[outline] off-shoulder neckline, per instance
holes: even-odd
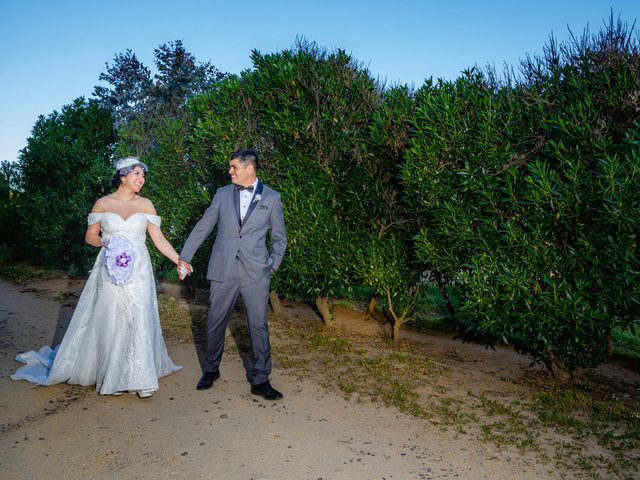
[[[115,212],[93,212],[90,214],[95,215],[100,215],[111,214],[116,216],[122,220],[122,221],[126,222],[133,217],[139,214],[152,217],[160,217],[157,215],[150,214],[143,212],[136,212],[130,215],[126,218],[124,218],[119,214]]]

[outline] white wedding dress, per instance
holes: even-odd
[[[168,355],[162,335],[158,311],[155,282],[146,242],[147,221],[160,226],[160,217],[143,213],[136,213],[125,220],[116,213],[89,213],[88,224],[100,222],[103,240],[108,241],[112,237],[124,237],[132,247],[134,261],[130,276],[124,284],[117,285],[112,282],[105,265],[105,248],[101,249],[78,302],[67,330],[61,344],[55,349],[45,346],[38,352],[31,351],[17,355],[15,360],[26,363],[10,377],[15,380],[26,380],[41,385],[50,385],[65,382],[87,386],[94,385],[100,394],[116,394],[120,392],[152,392],[158,389],[158,379],[182,368],[173,364]]]

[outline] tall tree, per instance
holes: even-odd
[[[140,114],[146,117],[169,116],[176,116],[180,115],[187,100],[194,95],[205,91],[215,82],[225,76],[209,62],[199,63],[193,55],[187,51],[180,39],[162,45],[154,50],[154,62],[158,72],[152,76],[150,70],[142,64],[131,50],[116,55],[112,65],[106,64],[106,71],[100,74],[99,80],[106,82],[109,86],[94,86],[94,95],[102,106],[113,109],[117,125],[130,122]]]
[[[216,82],[223,78],[224,74],[217,69],[209,62],[197,64],[194,56],[187,51],[180,40],[162,45],[154,51],[155,62],[158,72],[155,76],[155,83],[152,95],[155,108],[159,114],[174,116],[180,113],[187,100],[196,94],[204,92]]]
[[[125,123],[131,120],[137,114],[145,111],[154,88],[150,70],[142,64],[131,50],[116,55],[112,65],[106,64],[106,71],[100,74],[99,80],[109,83],[110,87],[94,86],[94,95],[102,106],[112,110],[115,116],[116,124]]]

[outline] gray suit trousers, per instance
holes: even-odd
[[[250,375],[252,386],[268,381],[272,366],[267,319],[268,298],[270,285],[270,274],[254,280],[249,276],[241,260],[235,259],[231,274],[224,282],[211,281],[210,290],[210,304],[207,321],[206,332],[207,344],[204,362],[204,371],[209,372],[218,371],[224,350],[224,341],[227,324],[239,295],[241,295],[245,304],[252,351],[252,370]]]

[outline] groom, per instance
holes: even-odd
[[[224,341],[227,322],[240,294],[245,304],[252,351],[251,393],[269,400],[279,400],[284,396],[270,385],[271,358],[267,319],[267,309],[271,275],[276,271],[282,261],[287,242],[284,222],[283,209],[279,193],[266,186],[257,178],[258,156],[254,150],[238,150],[231,155],[229,172],[232,184],[218,189],[210,205],[190,234],[180,254],[178,269],[191,273],[192,269],[190,263],[196,251],[217,225],[217,232],[208,266],[207,277],[210,281],[210,304],[206,328],[206,346],[203,375],[197,385],[198,391],[211,388],[215,380],[220,377],[219,368],[224,348]],[[270,232],[271,250],[267,248],[266,236]]]

